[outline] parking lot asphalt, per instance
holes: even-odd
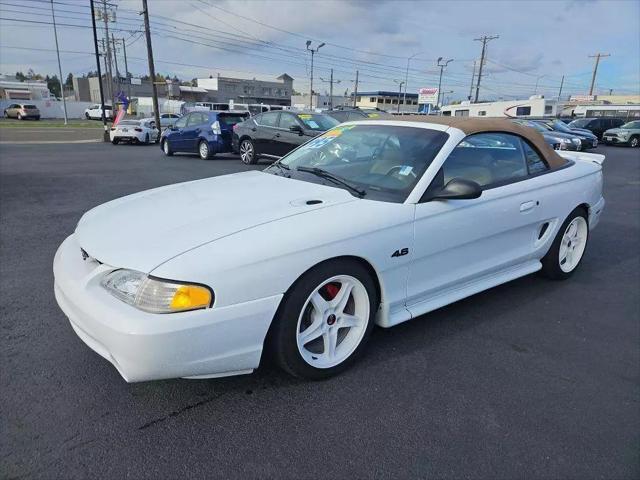
[[[388,330],[376,329],[363,359],[340,377],[321,382],[303,382],[266,365],[252,375],[213,380],[180,380],[127,384],[108,362],[83,345],[54,301],[52,263],[55,251],[86,210],[109,199],[161,185],[248,169],[233,155],[208,161],[186,156],[164,157],[156,146],[93,144],[75,145],[0,145],[0,410],[0,478],[410,478],[639,478],[640,470],[640,149],[598,147],[605,155],[605,195],[608,202],[600,226],[593,232],[581,267],[568,282],[554,282],[532,275],[493,289]]]

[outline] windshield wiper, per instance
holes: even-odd
[[[347,181],[341,177],[335,175],[323,169],[316,167],[310,167],[300,166],[295,169],[298,171],[310,173],[329,180],[335,183],[343,186],[347,188],[361,197],[366,196],[366,191],[355,186],[351,184]]]
[[[279,160],[269,166],[268,169],[269,169],[272,167],[277,167],[283,170],[289,171],[290,169],[290,167],[288,165],[281,163]]]

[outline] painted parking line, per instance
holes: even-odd
[[[75,144],[98,143],[104,141],[100,139],[85,139],[83,140],[66,140],[44,141],[0,141],[0,145],[3,144],[19,145],[24,144],[24,145],[53,144]]]

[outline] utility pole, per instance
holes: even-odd
[[[329,109],[332,110],[333,108],[333,85],[334,83],[338,84],[342,81],[340,80],[334,80],[333,77],[333,69],[331,69],[330,72],[330,80],[328,81],[322,78],[320,78],[320,80],[326,83],[330,83],[330,92]]]
[[[440,113],[441,101],[440,103],[441,93],[441,88],[443,71],[446,66],[454,59],[446,59],[443,64],[441,61],[443,61],[443,57],[439,57],[437,61],[437,66],[440,67],[439,84],[438,89],[437,102],[438,110]]]
[[[104,99],[104,95],[102,81],[100,61],[99,55],[96,22],[96,13],[94,5],[94,0],[90,0],[94,45],[98,76],[99,91],[100,95],[101,115],[104,130],[103,133],[103,141],[107,142],[110,140],[106,121]]]
[[[473,87],[476,69],[476,59],[475,61],[474,59],[472,76],[470,88],[468,99],[470,101],[473,95]]]
[[[536,82],[534,90],[534,95],[538,94],[537,93],[537,90],[539,82],[539,80],[545,76],[546,75],[541,75],[536,77]]]
[[[113,33],[110,35],[112,36],[113,54],[114,62],[116,73],[116,82],[117,90],[116,95],[118,95],[119,94],[121,89],[120,84],[120,77],[117,60],[117,56],[116,41]]]
[[[561,102],[560,101],[562,91],[563,87],[564,81],[565,76],[563,74],[561,81],[561,82],[557,99],[557,103]]]
[[[325,42],[318,45],[316,49],[310,48],[311,40],[306,40],[306,49],[311,52],[311,60],[310,83],[310,96],[309,105],[310,109],[313,109],[313,75],[314,59],[314,55],[319,49],[325,45]]]
[[[418,55],[419,55],[423,52],[418,52],[420,53],[416,53],[411,56],[407,58],[407,63],[405,75],[404,88],[404,93],[403,102],[406,107],[406,97],[408,81],[409,65],[411,60]]]
[[[600,59],[603,58],[611,56],[610,54],[604,54],[598,53],[594,55],[589,55],[589,58],[596,58],[595,64],[593,72],[591,84],[589,93],[590,97],[593,93],[597,71],[598,69]]]
[[[147,0],[142,0],[143,4],[143,10],[145,33],[147,46],[148,62],[152,85],[152,97],[155,120],[155,124],[159,127],[161,125],[160,120],[160,116],[158,102],[156,80],[154,64],[150,30],[148,10]]]
[[[124,38],[121,38],[123,50],[125,67],[125,76],[127,83],[127,95],[130,102],[131,100],[131,80],[129,76],[127,60],[126,49],[126,43]]]
[[[357,97],[358,90],[359,72],[360,71],[356,70],[356,74],[354,91],[353,106],[354,107],[356,107]]]
[[[59,70],[59,81],[63,103],[64,117],[64,124],[67,125],[68,123],[66,103],[62,73],[60,58],[56,24],[54,8],[53,0],[51,0],[51,7],[53,23],[54,33],[56,48],[57,58]]]
[[[498,39],[500,35],[490,36],[484,35],[484,36],[474,39],[474,41],[482,41],[482,47],[481,56],[478,74],[476,88],[475,99],[474,103],[478,103],[480,85],[482,74],[483,67],[485,59],[486,48],[486,44],[490,41],[494,39]]]
[[[113,106],[114,91],[113,93],[113,75],[111,69],[112,62],[111,57],[111,52],[109,38],[109,31],[108,29],[109,17],[107,9],[107,0],[103,0],[103,19],[105,26],[105,38],[107,61],[108,78],[108,82],[111,100]]]

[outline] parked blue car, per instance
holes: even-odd
[[[249,112],[217,111],[194,111],[180,118],[170,127],[163,131],[160,140],[160,145],[165,155],[170,156],[178,152],[191,153],[198,153],[203,160],[211,158],[217,153],[232,152],[232,137],[234,125],[242,122],[249,117]]]

